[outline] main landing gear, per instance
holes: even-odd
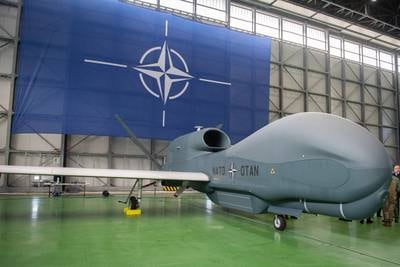
[[[138,199],[134,196],[131,196],[129,199],[129,207],[132,211],[133,210],[139,209],[139,203]]]
[[[282,231],[285,230],[287,224],[286,221],[285,217],[282,215],[276,215],[274,216],[273,225],[276,230]]]

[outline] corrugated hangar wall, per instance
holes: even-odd
[[[292,113],[308,111],[328,112],[350,119],[365,127],[383,142],[394,161],[398,160],[398,86],[399,82],[398,63],[398,53],[389,52],[392,58],[392,69],[380,67],[379,59],[375,58],[376,67],[363,61],[372,61],[375,56],[365,56],[365,50],[359,44],[358,62],[346,59],[344,46],[353,44],[344,41],[343,36],[330,38],[329,29],[318,28],[324,32],[325,49],[316,49],[308,44],[317,43],[322,39],[308,39],[307,34],[301,35],[302,41],[291,42],[286,39],[283,23],[291,22],[273,13],[261,14],[262,10],[236,5],[228,1],[199,1],[194,3],[202,3],[202,9],[198,8],[198,12],[209,7],[218,11],[213,13],[220,19],[223,11],[226,16],[225,23],[240,30],[256,32],[260,24],[253,18],[269,14],[278,21],[279,25],[275,27],[266,24],[267,34],[274,37],[271,54],[270,103],[270,122]],[[152,164],[136,146],[132,144],[128,138],[119,138],[88,136],[66,136],[54,134],[10,134],[14,88],[14,82],[17,77],[15,70],[17,55],[18,33],[21,4],[18,0],[0,1],[0,163],[19,165],[61,166],[65,164],[72,167],[143,169],[153,169]],[[31,188],[33,177],[21,176],[9,176],[6,180],[3,174],[0,184],[3,188],[9,187],[22,189]],[[109,186],[125,189],[134,182],[129,180],[93,178],[85,181],[94,188]],[[146,147],[162,161],[168,142],[157,140],[142,140]],[[246,24],[246,11],[252,13],[253,21]],[[305,34],[312,27],[300,23]],[[379,55],[380,47],[374,46],[375,55]],[[335,49],[340,49],[339,54],[332,56]],[[174,11],[171,7],[159,7],[158,8]],[[296,33],[286,32],[289,37],[291,33],[296,41]],[[329,42],[340,42],[339,47]],[[141,4],[153,1],[135,1]],[[354,52],[347,51],[350,59]],[[350,38],[356,45],[358,40]],[[237,18],[241,13],[244,18]],[[243,27],[237,21],[242,21]],[[80,180],[72,177],[71,180]]]
[[[365,127],[384,143],[393,160],[397,161],[397,129],[398,125],[397,112],[397,101],[396,76],[395,72],[377,68],[335,57],[331,57],[326,53],[282,42],[274,41],[271,58],[270,121],[274,121],[285,115],[305,111],[326,112],[347,118]]]

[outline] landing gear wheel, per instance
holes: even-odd
[[[106,190],[105,189],[102,193],[103,198],[104,197],[107,197],[111,194]]]
[[[131,196],[130,199],[130,205],[129,205],[131,210],[135,210],[139,208],[139,203],[136,197],[135,196]]]
[[[286,226],[286,218],[285,220],[284,216],[280,215],[275,215],[274,217],[273,224],[275,229],[281,231],[285,230]]]

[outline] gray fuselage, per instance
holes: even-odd
[[[334,115],[310,112],[292,115],[272,123],[232,146],[226,134],[219,129],[211,128],[205,129],[179,137],[170,144],[167,157],[167,163],[163,169],[178,171],[197,171],[205,173],[211,178],[209,183],[192,183],[188,184],[198,191],[206,193],[212,201],[226,207],[254,213],[269,212],[297,216],[302,212],[322,214],[350,219],[359,219],[366,218],[380,208],[387,195],[388,182],[391,176],[391,162],[382,144],[364,128],[350,121]]]

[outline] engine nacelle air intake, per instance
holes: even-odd
[[[221,130],[217,128],[206,128],[198,131],[187,134],[178,138],[171,142],[168,148],[167,165],[171,162],[178,162],[181,160],[186,160],[193,157],[201,154],[208,153],[216,152],[227,149],[231,146],[231,141],[227,134]]]
[[[189,138],[193,141],[192,145],[194,149],[202,151],[209,151],[214,152],[224,150],[230,147],[231,143],[229,137],[222,131],[218,129],[204,129],[189,135]]]

